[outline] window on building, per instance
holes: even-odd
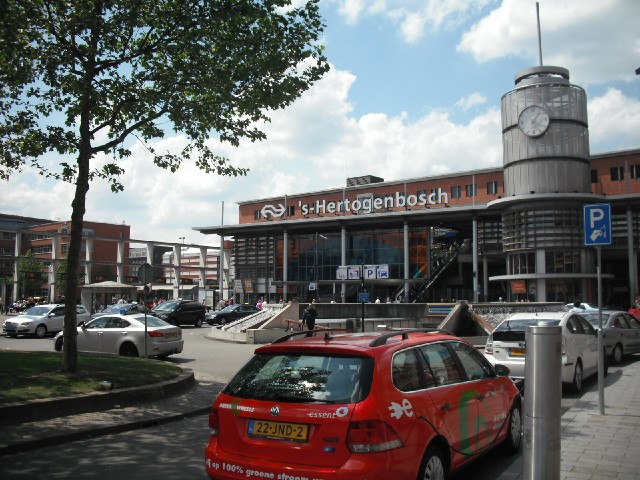
[[[598,183],[598,173],[597,169],[593,169],[592,171],[591,169],[591,184]]]
[[[624,167],[620,166],[616,167],[612,167],[611,170],[611,181],[623,181],[624,179]]]
[[[451,189],[451,198],[461,198],[461,186],[452,186]]]
[[[494,195],[498,193],[498,182],[496,181],[492,181],[487,183],[487,194],[490,195]]]
[[[61,252],[64,253],[68,252],[69,245],[67,244],[61,244]]]
[[[640,164],[630,165],[630,178],[633,179],[640,179]]]
[[[287,209],[287,216],[291,217],[295,216],[295,206],[288,206]]]
[[[467,184],[465,187],[465,193],[466,197],[472,197],[476,196],[476,189],[474,184]]]

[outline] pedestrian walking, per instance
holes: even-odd
[[[314,301],[303,311],[302,316],[302,322],[306,325],[308,330],[310,331],[314,330],[315,326],[315,321],[317,317],[317,312],[315,308]],[[312,333],[308,332],[306,337],[311,337]]]

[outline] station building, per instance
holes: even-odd
[[[502,97],[503,166],[445,175],[391,181],[372,175],[346,179],[345,185],[339,188],[239,202],[239,224],[193,227],[204,234],[220,235],[220,243],[233,239],[233,251],[225,252],[220,264],[226,266],[233,257],[234,269],[222,268],[229,290],[220,293],[248,303],[267,296],[270,302],[290,299],[344,302],[370,301],[435,302],[465,299],[472,301],[547,301],[572,302],[576,299],[598,303],[597,279],[601,280],[603,304],[628,307],[638,292],[638,254],[640,219],[640,149],[590,155],[585,90],[570,83],[567,69],[542,65],[516,73],[515,88]],[[585,206],[604,205],[610,209],[610,228],[599,228],[595,234],[584,221]],[[608,242],[595,246],[586,240],[587,232]]]

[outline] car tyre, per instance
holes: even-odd
[[[583,370],[581,361],[577,360],[575,368],[573,380],[571,385],[573,393],[578,393],[582,390],[583,374]]]
[[[419,473],[418,480],[445,480],[448,478],[447,465],[441,449],[435,445],[431,445],[427,450],[425,455],[423,458]]]
[[[35,330],[35,336],[38,338],[42,338],[46,337],[47,333],[47,329],[46,325],[42,324],[41,324],[37,326]]]
[[[511,455],[515,454],[519,451],[522,441],[522,415],[520,402],[516,400],[509,414],[507,425],[507,436],[503,444],[503,449],[506,453]]]
[[[226,325],[227,321],[225,318],[222,318],[219,323],[219,324],[223,326]]]
[[[612,355],[612,362],[617,365],[621,363],[623,358],[623,350],[621,345],[620,344],[616,344],[613,350]]]
[[[138,350],[135,345],[129,342],[125,342],[127,343],[122,344],[120,348],[119,354],[123,356],[127,356],[138,357],[139,355]]]
[[[199,317],[201,318],[197,318],[195,324],[193,325],[197,328],[198,328],[202,327],[203,323],[203,318]]]
[[[55,340],[54,347],[55,351],[61,352],[63,347],[63,337],[60,337]]]

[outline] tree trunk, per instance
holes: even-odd
[[[78,158],[78,172],[75,195],[72,206],[70,241],[67,262],[67,280],[65,294],[65,312],[63,332],[64,340],[62,367],[62,372],[73,373],[78,372],[77,345],[77,322],[76,305],[81,299],[78,289],[78,274],[85,271],[80,272],[80,259],[82,240],[84,214],[86,210],[86,198],[89,188],[89,162],[92,155],[90,147],[88,143],[81,146]]]

